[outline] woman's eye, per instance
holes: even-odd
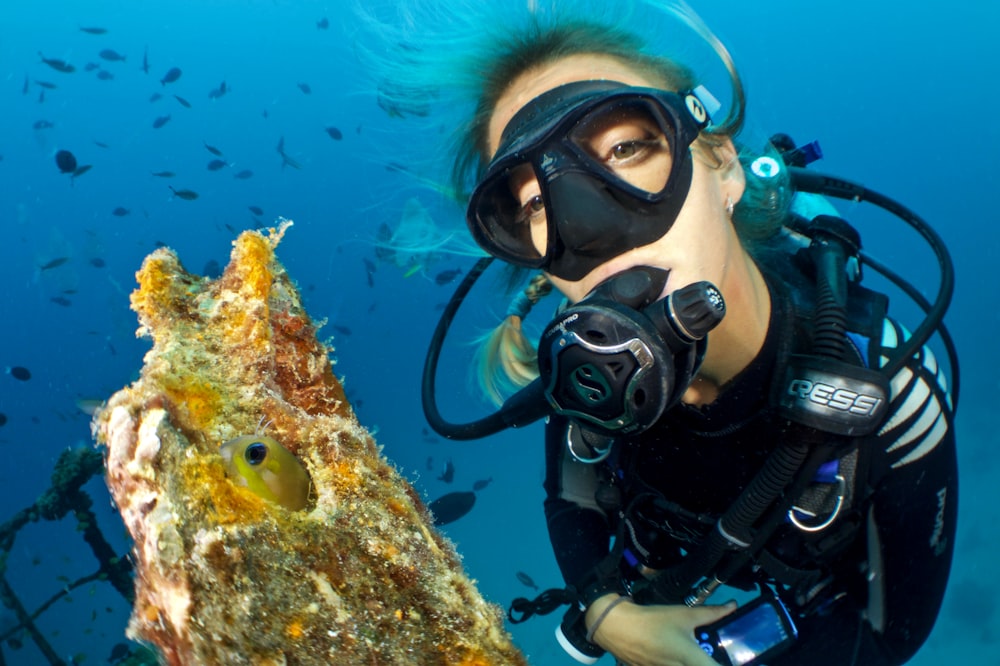
[[[531,197],[525,202],[521,206],[518,218],[523,221],[529,221],[544,210],[544,203],[540,194]]]
[[[647,155],[657,148],[660,143],[654,139],[636,139],[615,144],[609,151],[608,161],[613,162],[627,161]]]
[[[627,142],[625,143],[621,143],[614,146],[611,151],[612,156],[616,159],[626,159],[632,157],[637,152],[636,142]]]

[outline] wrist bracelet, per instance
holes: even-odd
[[[630,597],[623,595],[609,603],[598,617],[587,633],[586,640],[589,643],[593,643],[593,638],[597,630],[609,614],[616,606],[625,601],[630,599]]]

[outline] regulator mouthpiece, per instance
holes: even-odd
[[[646,430],[680,399],[700,365],[706,346],[705,335],[721,321],[725,313],[725,305],[719,290],[708,282],[694,283],[657,300],[666,283],[669,272],[650,267],[638,267],[619,274],[600,284],[586,297],[553,320],[542,335],[539,351],[539,370],[546,398],[556,412],[574,419],[583,427],[607,435],[632,434]]]

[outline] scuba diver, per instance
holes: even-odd
[[[469,424],[448,423],[439,415],[434,395],[435,367],[450,320],[490,258],[471,270],[442,316],[424,370],[424,407],[432,427],[451,439],[474,439],[545,417],[545,513],[552,547],[567,586],[513,602],[509,617],[516,622],[569,605],[556,633],[562,648],[585,664],[609,653],[625,664],[888,665],[909,661],[928,637],[941,605],[951,564],[957,513],[957,474],[953,403],[944,373],[926,343],[938,331],[957,375],[953,345],[941,323],[953,286],[951,262],[938,236],[907,208],[866,188],[805,169],[820,153],[777,134],[764,151],[751,151],[736,139],[744,123],[744,89],[727,50],[689,14],[683,22],[696,28],[727,66],[733,95],[728,114],[683,64],[650,51],[631,32],[613,21],[531,19],[467,60],[479,96],[456,168],[457,178],[476,178],[467,211],[468,228],[489,256],[540,275],[513,304],[483,366],[522,386],[493,415]],[[872,202],[912,225],[931,244],[942,266],[942,284],[933,304],[861,250],[860,236],[825,197]],[[887,315],[888,298],[861,285],[862,265],[883,272],[923,307],[927,317],[911,332]],[[526,342],[519,323],[550,286],[566,298],[534,347]],[[753,592],[757,597],[740,607],[704,603],[722,585]]]

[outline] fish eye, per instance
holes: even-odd
[[[260,464],[267,458],[267,445],[261,442],[254,442],[245,448],[244,456],[245,460],[251,465],[255,466]]]

